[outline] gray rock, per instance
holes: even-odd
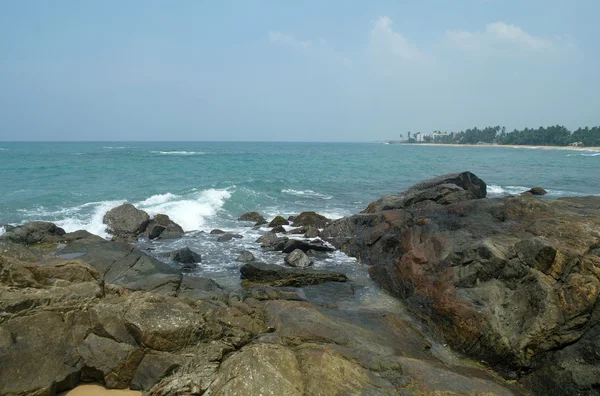
[[[65,230],[49,222],[37,222],[30,222],[23,225],[12,228],[0,236],[0,240],[4,240],[19,244],[30,245],[38,243],[55,243],[64,240]]]
[[[177,294],[177,297],[184,298],[188,298],[196,300],[201,299],[215,299],[225,296],[225,291],[214,280],[206,278],[187,276],[183,276],[182,281]]]
[[[219,229],[214,229],[210,231],[210,234],[213,235],[217,235],[226,234],[226,231]]]
[[[300,249],[296,249],[287,255],[284,260],[286,264],[293,267],[304,268],[308,267],[313,265],[313,261]]]
[[[245,251],[239,255],[236,259],[237,262],[248,262],[255,261],[255,257],[252,253],[248,251]]]
[[[278,251],[283,249],[288,239],[287,237],[278,237],[274,232],[269,232],[259,238],[258,238],[256,242],[260,243],[263,248],[271,250]]]
[[[421,202],[427,201],[436,202],[443,205],[473,199],[484,198],[487,192],[485,182],[470,172],[464,172],[450,174],[426,180],[413,186],[404,192],[399,194],[384,197],[372,203],[365,209],[364,213],[373,213],[385,210],[389,210],[406,208]]]
[[[330,252],[335,251],[335,249],[327,245],[319,239],[308,241],[290,239],[285,242],[283,249],[282,248],[283,253],[290,253],[295,250],[298,249],[306,252],[310,250],[324,252]]]
[[[131,389],[135,390],[148,391],[162,379],[170,375],[184,363],[185,359],[179,355],[165,352],[150,352],[144,356],[138,367],[131,384]]]
[[[217,241],[220,242],[225,242],[230,241],[234,239],[239,239],[243,238],[243,236],[238,234],[226,233],[217,238]]]
[[[285,228],[283,226],[279,225],[280,226],[273,227],[271,230],[271,232],[285,234],[286,232]]]
[[[130,240],[134,239],[143,232],[144,232],[150,220],[149,215],[144,211],[136,208],[130,204],[123,204],[108,211],[103,218],[103,223],[108,226],[108,230],[113,236],[114,240]]]
[[[200,263],[203,260],[200,254],[195,252],[188,247],[186,247],[171,253],[174,261],[179,263],[186,264]]]
[[[315,238],[319,237],[320,233],[318,229],[317,228],[313,226],[309,226],[306,230],[306,231],[304,235],[305,238]]]
[[[169,218],[169,216],[162,214],[158,214],[149,222],[146,229],[146,233],[149,239],[154,239],[158,238],[165,239],[170,239],[179,238],[184,235],[184,231],[181,226],[180,226]]]

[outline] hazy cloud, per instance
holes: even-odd
[[[311,40],[300,40],[291,35],[284,33],[276,31],[269,31],[269,42],[274,43],[281,44],[293,47],[299,49],[309,48],[313,45]]]
[[[489,54],[497,52],[508,53],[546,52],[555,50],[558,45],[551,40],[541,37],[537,37],[525,31],[520,27],[502,22],[495,22],[487,25],[485,31],[481,32],[457,31],[447,31],[445,34],[445,41],[451,47],[475,54]]]
[[[370,48],[375,54],[397,58],[408,61],[423,60],[427,57],[413,44],[401,34],[392,29],[392,21],[389,17],[383,16],[378,19],[370,32]]]

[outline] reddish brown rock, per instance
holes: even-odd
[[[335,221],[323,231],[322,236],[347,253],[370,265],[370,276],[391,293],[400,298],[440,336],[460,350],[483,360],[505,374],[518,377],[536,393],[553,389],[558,394],[584,393],[600,386],[600,366],[600,354],[589,352],[586,345],[600,342],[600,310],[598,302],[600,290],[600,206],[598,197],[541,201],[531,196],[485,199],[485,183],[471,173],[439,177],[415,186],[404,193],[381,199],[369,205],[365,213]]]

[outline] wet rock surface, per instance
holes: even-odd
[[[364,213],[335,221],[323,231],[322,237],[369,266],[369,273],[376,282],[400,299],[439,336],[459,350],[482,360],[509,378],[515,378],[536,394],[595,394],[600,384],[600,360],[598,354],[591,352],[590,345],[600,343],[600,314],[598,302],[600,291],[600,205],[597,197],[541,200],[529,195],[485,200],[485,183],[469,172],[440,177],[421,183],[400,194],[383,198],[369,205]]]
[[[289,239],[269,232],[259,239],[264,251],[283,262],[285,251],[316,262],[312,268],[293,268],[257,262],[249,251],[241,262],[235,261],[241,250],[233,237],[229,244],[214,244],[232,250],[231,261],[240,268],[243,289],[227,289],[210,279],[185,275],[167,255],[164,262],[125,242],[107,241],[85,232],[57,235],[43,231],[38,241],[0,239],[0,394],[23,395],[47,395],[76,386],[80,381],[97,381],[111,388],[135,388],[149,395],[297,394],[302,395],[454,394],[501,395],[529,394],[521,384],[542,395],[549,391],[590,393],[594,390],[598,313],[591,300],[596,284],[590,277],[600,244],[589,246],[580,263],[569,259],[569,250],[544,231],[550,224],[521,225],[517,219],[538,206],[528,201],[526,209],[517,205],[507,212],[490,208],[491,214],[469,218],[469,212],[456,206],[482,202],[464,181],[466,177],[453,177],[465,192],[447,186],[438,201],[427,199],[407,208],[362,214],[331,223],[320,235],[371,266],[371,276],[410,306],[421,321],[404,311],[403,304],[383,294],[363,295],[374,284],[360,284],[352,267],[345,273],[325,270],[322,263],[337,259],[331,245],[319,239]],[[439,337],[452,343],[468,330],[473,350],[455,346],[507,372],[502,363],[479,353],[491,343],[475,337],[479,325],[493,337],[500,326],[518,326],[528,332],[527,323],[511,324],[532,313],[543,312],[547,321],[533,318],[550,349],[538,338],[523,338],[537,342],[527,370],[512,363],[507,370],[518,374],[518,383],[509,383],[482,364],[463,358],[436,341]],[[400,238],[402,231],[418,225],[422,230],[439,222],[436,232],[457,231],[465,241],[459,250],[443,250],[449,260],[460,260],[461,275],[439,271],[424,247],[408,253],[422,244],[435,250],[453,235],[449,232],[439,241],[425,231]],[[491,218],[511,223],[513,236],[508,247],[488,238],[505,235],[487,230]],[[590,217],[589,201],[580,200],[552,203],[563,209]],[[484,325],[487,318],[503,314],[502,304],[509,302],[515,312],[512,317],[497,319],[498,326]],[[559,304],[563,328],[559,333],[547,326],[558,310],[549,303]],[[397,261],[407,254],[417,263],[397,276]],[[538,311],[521,311],[520,298]],[[510,279],[511,294],[496,284]],[[480,288],[487,290],[486,299],[471,291]],[[486,235],[486,240],[471,247],[479,235]],[[452,321],[464,314],[462,328]],[[301,225],[303,235],[316,225]],[[356,306],[358,296],[366,298],[364,305]],[[596,232],[589,222],[584,225],[590,234]],[[471,312],[469,304],[475,304],[482,312]],[[203,235],[215,243],[218,235]],[[461,229],[474,226],[470,234]],[[554,294],[554,300],[539,297]],[[504,357],[513,353],[506,347]],[[185,237],[176,246],[185,246]]]
[[[291,286],[296,287],[300,287],[328,282],[345,282],[349,280],[346,275],[338,272],[307,269],[300,269],[286,268],[282,266],[257,262],[252,262],[245,265],[240,269],[243,287],[248,287],[254,285],[267,285],[277,287]]]
[[[146,233],[149,239],[157,239],[155,238],[170,239],[179,238],[184,235],[184,231],[181,226],[176,223],[169,218],[169,216],[162,214],[157,214],[154,218],[150,220],[146,228]]]

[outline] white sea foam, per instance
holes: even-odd
[[[109,236],[106,230],[106,226],[103,222],[103,218],[106,212],[115,207],[125,202],[124,200],[116,200],[112,201],[91,202],[76,207],[63,209],[54,213],[55,216],[61,213],[72,216],[53,222],[66,230],[64,231],[71,232],[83,229],[93,234],[108,238]],[[86,208],[90,207],[95,207],[91,212],[87,212]]]
[[[9,149],[4,148],[0,148],[0,151],[8,151]]]
[[[123,146],[116,146],[118,147],[112,146],[103,146],[104,149],[125,149],[125,147]]]
[[[166,193],[164,194],[160,194],[154,195],[140,202],[139,205],[146,206],[152,206],[162,204],[169,201],[170,201],[180,197],[171,193]]]
[[[171,193],[157,194],[134,204],[137,208],[145,210],[152,216],[160,213],[167,214],[172,220],[181,225],[185,231],[200,230],[206,219],[217,214],[227,199],[231,197],[231,193],[226,190],[207,189],[209,190],[197,191],[184,197]],[[112,201],[90,202],[77,206],[51,210],[41,206],[31,209],[18,209],[27,221],[41,220],[53,222],[67,231],[71,232],[82,229],[108,239],[109,235],[106,231],[106,226],[103,222],[103,217],[109,210],[126,202],[125,200],[110,200]]]
[[[334,197],[328,195],[322,194],[309,189],[307,190],[284,189],[280,191],[285,194],[296,196],[312,198],[319,198],[327,200],[331,199]]]
[[[350,216],[353,214],[348,211],[338,210],[340,211],[333,210],[331,211],[320,211],[316,212],[324,216],[329,219],[333,220],[348,216]]]
[[[198,155],[202,155],[206,154],[205,152],[187,151],[151,151],[151,153],[155,154],[164,155],[185,156]]]
[[[530,187],[518,186],[507,186],[503,187],[498,185],[491,184],[487,186],[487,191],[488,195],[493,196],[513,195],[517,195],[522,193],[530,189]]]
[[[0,227],[0,236],[6,232],[6,231],[5,227],[1,226]]]
[[[193,193],[189,196],[184,197],[176,195],[170,193],[155,195],[143,201],[133,204],[137,207],[146,211],[151,215],[161,213],[166,214],[186,231],[191,231],[201,229],[207,218],[214,216],[222,207],[226,200],[231,197],[231,193],[226,190],[209,189]]]
[[[600,153],[598,152],[594,153],[587,154],[583,153],[582,152],[581,156],[592,157],[600,156]]]

